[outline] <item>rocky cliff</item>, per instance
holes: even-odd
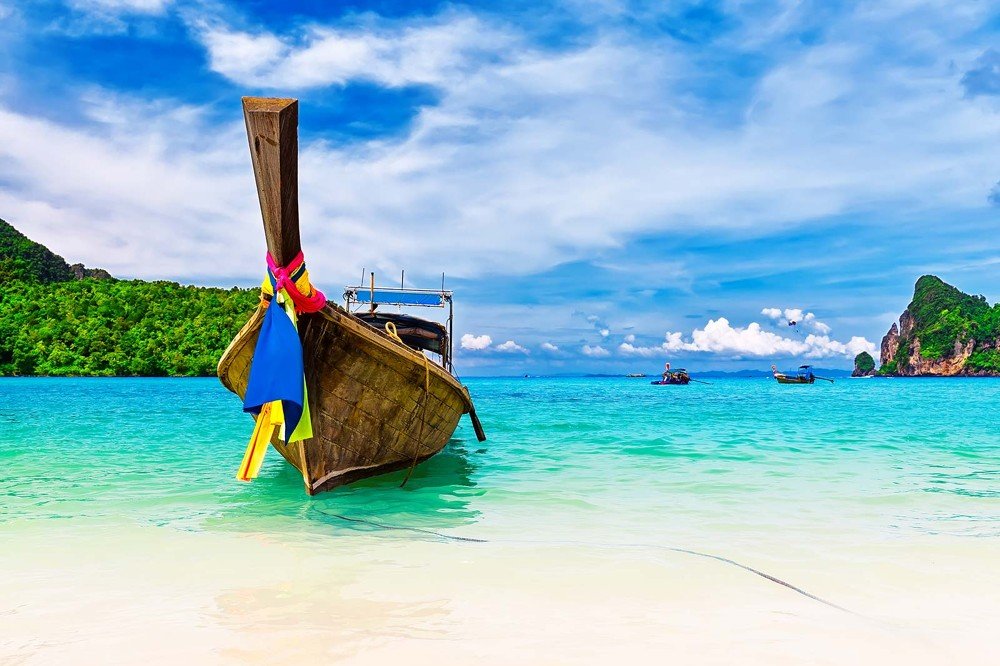
[[[900,316],[898,328],[894,322],[881,343],[881,367],[878,374],[894,376],[1000,376],[1000,303],[991,307],[983,296],[971,296],[944,282],[939,277],[927,275],[920,278],[915,285],[913,300]]]

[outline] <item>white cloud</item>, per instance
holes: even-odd
[[[270,34],[255,35],[241,32],[217,31],[209,31],[203,36],[210,55],[210,67],[215,71],[229,72],[229,77],[238,79],[252,76],[254,72],[278,62],[285,51],[285,46],[278,38]]]
[[[488,335],[483,334],[478,336],[469,333],[462,335],[460,342],[461,348],[469,350],[483,350],[489,347],[492,342],[492,338]]]
[[[510,50],[517,39],[513,33],[496,29],[470,15],[452,15],[394,26],[370,24],[362,28],[336,28],[313,24],[302,33],[279,36],[264,31],[253,33],[235,30],[217,22],[194,21],[195,30],[209,54],[211,69],[241,84],[287,91],[342,84],[352,80],[367,80],[393,87],[414,84],[446,84],[460,80],[500,53]],[[261,45],[267,56],[252,52],[252,45]],[[245,62],[233,56],[237,53],[247,53]]]
[[[636,338],[637,337],[633,334],[628,334],[624,339],[625,343],[629,343],[630,344],[635,342]]]
[[[831,327],[825,323],[818,321],[812,322],[812,327],[822,335],[825,335],[831,332]]]
[[[599,330],[601,337],[605,338],[609,337],[610,333],[610,330],[606,328]]]
[[[163,12],[168,5],[172,4],[173,0],[69,0],[67,4],[74,9],[81,11],[111,14],[116,13],[159,14]]]
[[[610,356],[610,352],[602,346],[596,345],[598,346],[583,345],[581,348],[581,352],[586,356],[594,358],[601,358]]]
[[[875,352],[875,345],[862,337],[853,337],[846,343],[833,340],[827,336],[811,334],[802,339],[786,337],[762,329],[759,323],[753,322],[745,327],[733,327],[725,317],[709,321],[703,329],[695,329],[687,339],[679,332],[667,332],[661,345],[649,347],[636,346],[628,342],[620,344],[619,351],[622,355],[649,357],[671,352],[700,352],[732,357],[798,357],[821,358],[841,356],[852,357],[861,351]]]
[[[550,342],[543,342],[540,346],[544,351],[551,352],[558,352],[560,347]]]
[[[73,128],[35,116],[20,114],[0,106],[0,208],[5,218],[27,235],[71,260],[106,268],[118,276],[167,277],[194,276],[222,279],[236,275],[249,276],[263,270],[262,231],[243,130],[237,123],[219,128],[207,125],[199,108],[176,104],[142,103],[101,91],[83,99],[80,109],[89,125]]]
[[[784,311],[784,315],[785,319],[789,322],[798,322],[803,320],[803,312],[801,309],[791,308],[786,308]]]
[[[528,349],[518,344],[513,340],[507,340],[506,342],[496,345],[495,350],[499,352],[510,353],[518,353],[529,354],[530,352]]]
[[[830,333],[832,329],[829,325],[817,319],[814,313],[810,312],[805,312],[799,308],[787,308],[783,310],[776,308],[764,308],[760,313],[774,320],[782,320],[790,325],[793,322],[800,326],[805,326],[823,335]]]
[[[661,347],[645,347],[637,346],[629,342],[622,342],[618,348],[619,352],[628,356],[641,356],[645,357],[657,355],[661,353]]]

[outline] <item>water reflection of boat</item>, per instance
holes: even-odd
[[[484,492],[476,487],[481,450],[477,450],[473,441],[454,438],[442,451],[414,469],[407,488],[414,490],[402,502],[398,494],[385,491],[397,489],[407,473],[402,471],[367,478],[352,484],[337,494],[311,500],[307,505],[317,513],[310,512],[310,517],[337,524],[341,529],[345,524],[339,516],[365,519],[369,517],[381,524],[399,524],[447,529],[475,523],[481,514],[476,501]],[[371,529],[360,522],[356,527],[363,530]]]

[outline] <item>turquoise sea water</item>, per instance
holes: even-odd
[[[42,521],[112,530],[129,524],[199,531],[270,531],[350,539],[372,531],[370,525],[346,523],[334,514],[485,538],[575,539],[594,543],[652,541],[743,553],[768,550],[768,543],[792,541],[820,551],[833,542],[943,536],[974,538],[1000,536],[1000,380],[839,380],[835,385],[781,386],[765,379],[713,380],[711,385],[650,386],[648,380],[618,378],[468,379],[489,439],[478,444],[466,418],[447,449],[417,469],[406,488],[398,488],[402,473],[371,479],[311,498],[302,492],[300,475],[271,450],[259,479],[246,485],[233,479],[253,423],[215,379],[0,379],[0,523],[6,531]]]

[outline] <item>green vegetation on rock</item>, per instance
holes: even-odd
[[[1000,374],[1000,304],[990,306],[985,297],[968,295],[935,276],[925,275],[916,282],[913,299],[900,318],[898,337],[891,331],[883,341],[883,355],[880,373],[889,375],[940,374]],[[887,350],[891,351],[895,345],[896,351],[887,358]]]
[[[875,368],[875,361],[871,354],[863,351],[856,356],[854,360],[855,373],[862,374],[867,374],[872,372]]]
[[[0,282],[6,283],[16,280],[47,283],[72,280],[76,277],[64,259],[42,245],[30,240],[5,221],[0,218]]]
[[[180,285],[172,282],[119,281],[85,276],[107,274],[82,268],[80,280],[65,262],[43,246],[33,243],[7,224],[0,221],[0,276],[4,276],[4,288],[0,293],[0,375],[139,376],[211,376],[224,349],[258,304],[258,290],[206,288]]]

